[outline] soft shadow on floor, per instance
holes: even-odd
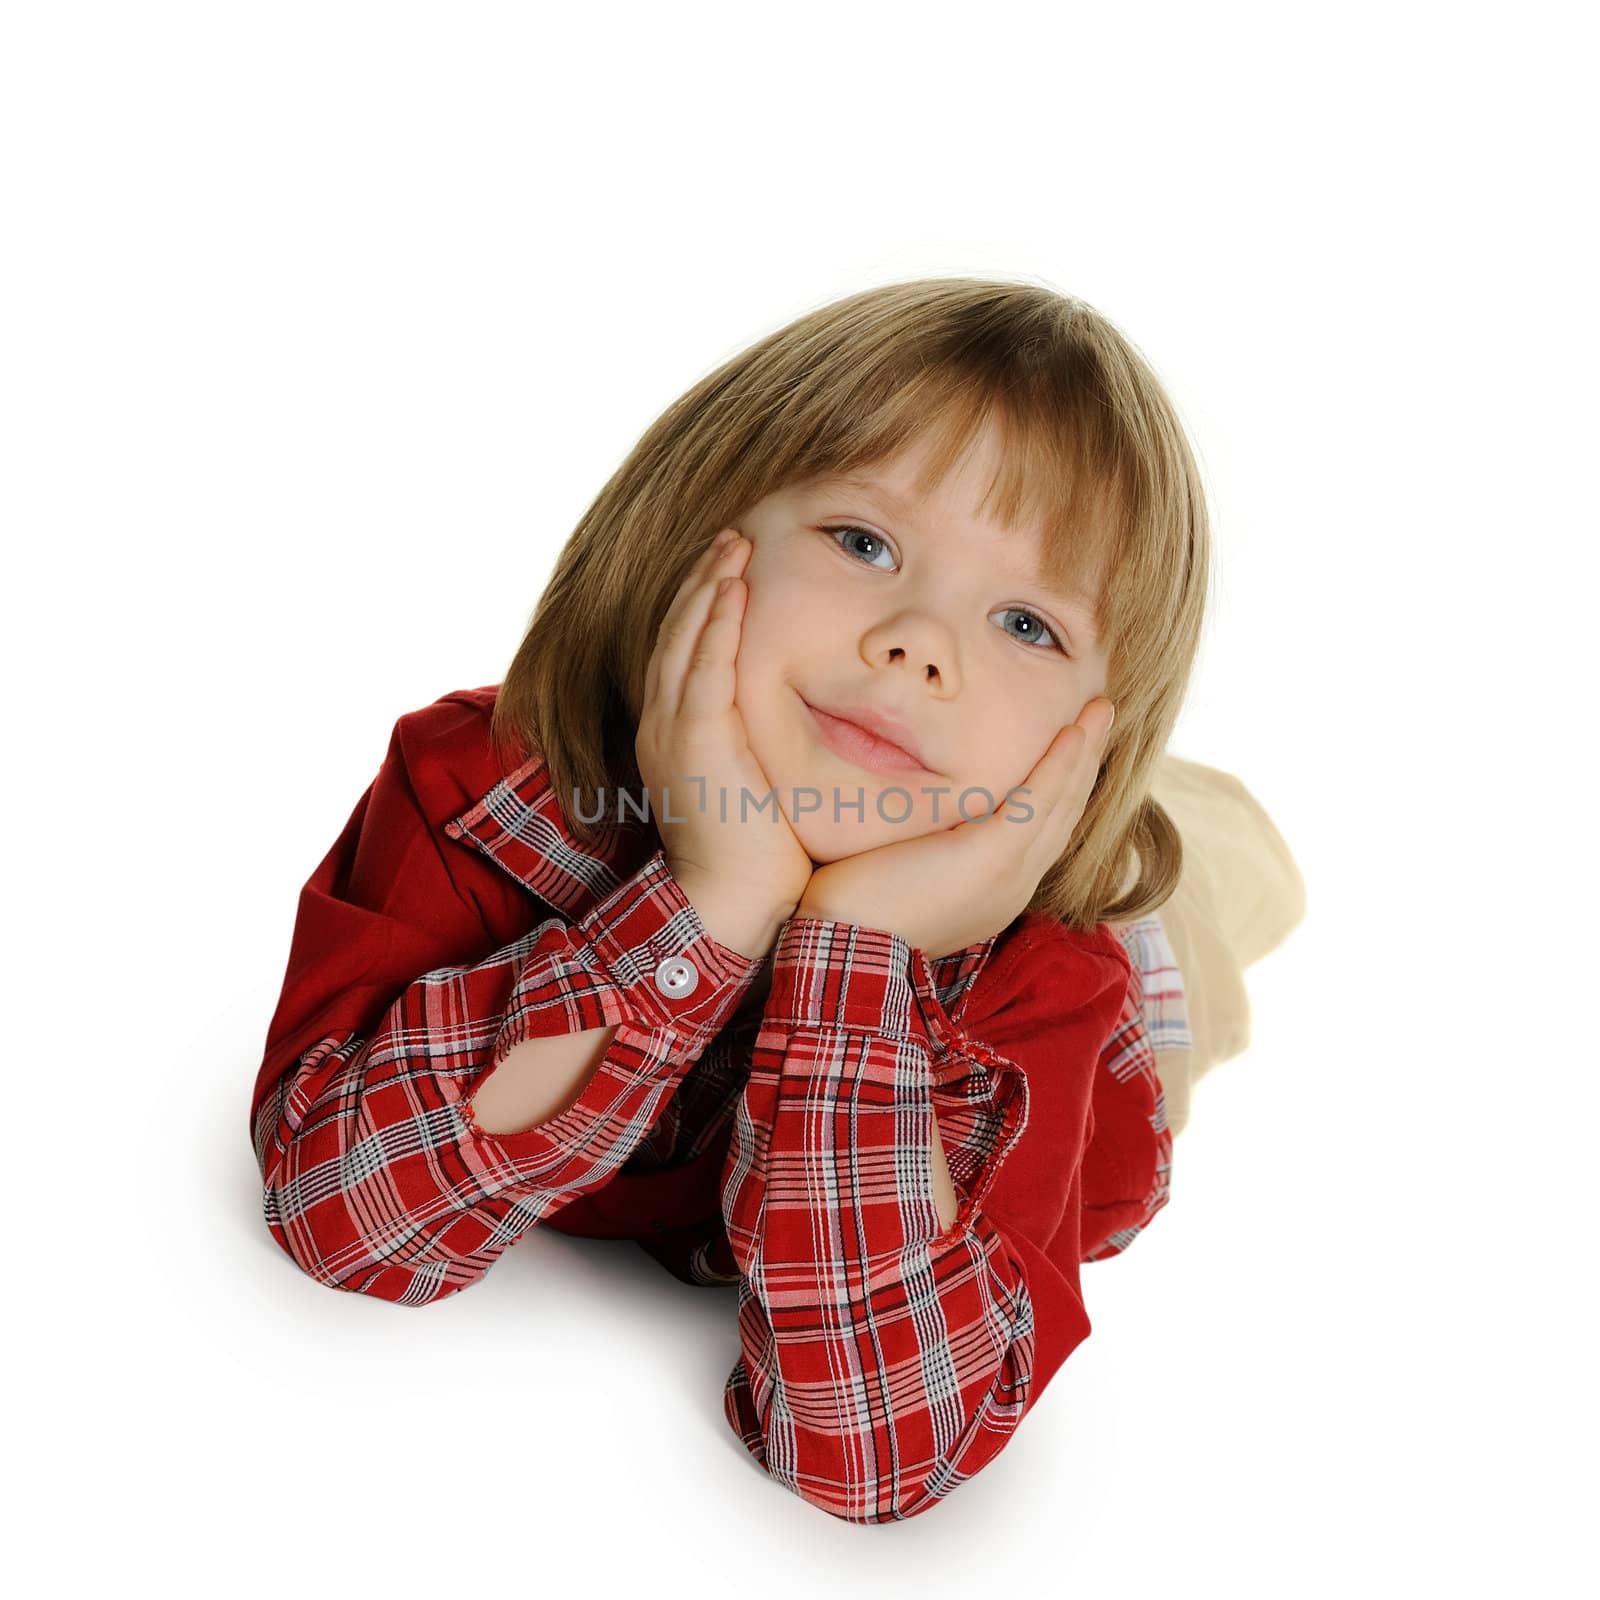
[[[721,1412],[721,1391],[738,1353],[736,1285],[698,1286],[682,1283],[631,1240],[583,1238],[535,1226],[489,1268],[502,1297],[508,1287],[515,1291],[509,1303],[543,1306],[553,1289],[576,1306],[592,1306],[632,1323],[661,1383],[677,1383],[705,1403],[697,1407],[707,1426],[723,1434],[742,1453]],[[249,1150],[218,1160],[213,1175],[213,1212],[225,1237],[220,1247],[247,1260],[258,1252],[263,1272],[298,1271],[274,1240],[262,1216],[260,1179]]]

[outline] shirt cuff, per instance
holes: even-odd
[[[574,924],[574,931],[589,941],[613,983],[651,1024],[670,1029],[689,1044],[703,1048],[724,1026],[765,963],[766,956],[748,957],[713,938],[669,867],[660,848],[642,866]]]
[[[681,1074],[684,1063],[696,1059],[731,1017],[766,960],[746,956],[713,939],[659,851],[569,926],[554,918],[532,943],[489,1053],[485,1074],[498,1068],[514,1047],[529,1039],[625,1024],[662,1030],[645,1051],[630,1051],[626,1065],[607,1071],[616,1049],[613,1045],[573,1105],[531,1128],[497,1132],[482,1129],[470,1113],[470,1093],[462,1107],[473,1138],[503,1159],[551,1164],[553,1151],[593,1168],[617,1141],[615,1122],[619,1077],[639,1067],[651,1078]],[[634,1145],[655,1116],[634,1130]],[[613,1128],[608,1138],[596,1137],[602,1124]],[[619,1168],[632,1146],[612,1160]]]
[[[792,1028],[833,1027],[896,1039],[925,1038],[936,1058],[942,1056],[960,1035],[939,1000],[925,952],[891,930],[799,914],[785,922],[772,952],[772,980],[764,1011],[766,1019]]]

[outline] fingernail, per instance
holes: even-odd
[[[734,530],[730,528],[724,528],[717,535],[714,541],[714,546],[721,547],[727,545],[734,536]]]

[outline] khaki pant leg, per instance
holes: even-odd
[[[1303,877],[1286,843],[1264,809],[1237,776],[1169,754],[1160,761],[1151,791],[1170,815],[1184,842],[1184,865],[1176,890],[1157,911],[1182,976],[1193,1048],[1156,1052],[1169,1121],[1175,1135],[1188,1123],[1192,1087],[1213,1066],[1245,1051],[1250,1041],[1250,1009],[1243,970],[1278,946],[1305,915],[1306,895]]]

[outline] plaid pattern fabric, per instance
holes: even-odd
[[[1147,973],[1130,956],[1158,957],[1159,926],[1078,932],[1037,916],[934,962],[885,929],[794,917],[769,958],[748,959],[710,937],[646,826],[614,824],[591,849],[571,838],[539,756],[503,776],[487,745],[494,688],[458,691],[399,720],[381,769],[301,895],[287,971],[251,1102],[251,1131],[271,1234],[301,1269],[325,1285],[410,1305],[431,1304],[473,1283],[533,1225],[636,1240],[687,1282],[735,1286],[741,1352],[723,1395],[730,1426],[774,1479],[841,1519],[875,1523],[919,1514],[992,1459],[1090,1326],[1080,1293],[1079,1263],[1122,1251],[1166,1201],[1171,1146],[1146,1025]],[[574,1105],[535,1129],[491,1135],[471,1117],[473,1089],[518,1041],[606,1025],[618,1031]],[[942,1231],[931,1191],[931,1120],[935,1114],[960,1211]],[[697,980],[686,995],[656,981],[666,961],[688,962]],[[770,961],[770,991],[752,990]]]
[[[1158,914],[1150,914],[1115,930],[1130,959],[1130,985],[1117,1025],[1101,1052],[1102,1083],[1122,1086],[1123,1093],[1096,1096],[1104,1126],[1084,1154],[1088,1189],[1085,1261],[1099,1260],[1124,1251],[1168,1200],[1173,1140],[1154,1051],[1191,1045],[1182,976]],[[1144,1182],[1145,1162],[1149,1162],[1149,1181]]]
[[[1150,914],[1116,930],[1128,953],[1133,967],[1140,978],[1140,1004],[1144,1028],[1153,1050],[1190,1049],[1194,1043],[1188,1019],[1183,975],[1159,914]]]

